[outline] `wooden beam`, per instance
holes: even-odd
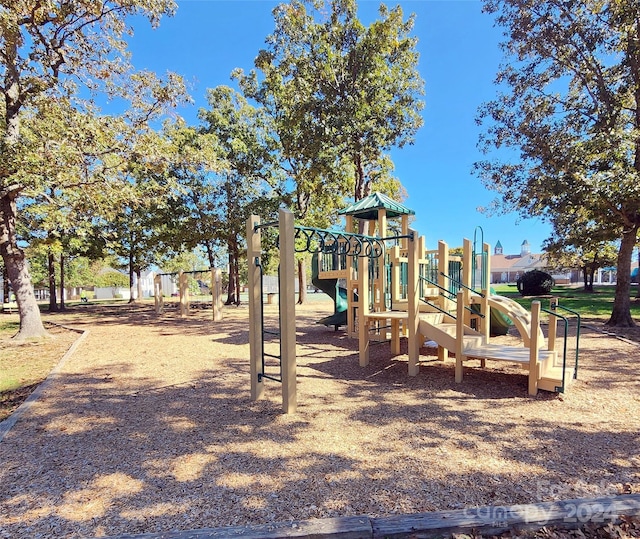
[[[186,317],[189,313],[190,301],[189,296],[188,283],[188,279],[186,274],[181,269],[179,272],[179,277],[178,281],[179,285],[179,291],[180,315],[182,318]]]
[[[465,357],[463,353],[464,347],[464,293],[460,290],[457,295],[456,322],[456,335],[455,362],[456,360],[455,369],[455,383],[461,383],[463,379],[464,365],[463,365]]]
[[[160,275],[154,275],[154,298],[155,310],[156,314],[162,314],[164,307],[164,301],[162,287],[162,279]]]
[[[296,345],[295,294],[295,270],[294,233],[294,216],[292,212],[286,209],[279,209],[280,275],[279,291],[280,295],[280,313],[281,325],[280,329],[281,337],[282,386],[283,412],[288,413],[295,413],[297,408],[296,377]]]
[[[409,376],[416,376],[419,371],[419,355],[420,343],[418,339],[419,333],[419,292],[420,288],[419,277],[419,240],[417,231],[409,229],[409,235],[414,235],[408,242],[408,317],[407,321],[408,327],[408,372]]]
[[[400,515],[373,519],[373,538],[395,538],[417,537],[424,539],[432,539],[460,534],[472,536],[499,536],[509,531],[526,530],[536,530],[545,526],[557,526],[569,528],[577,528],[591,520],[595,522],[600,519],[603,526],[610,522],[616,523],[620,521],[620,516],[640,516],[640,493],[630,495],[547,502],[531,504],[473,508],[409,515]]]
[[[531,305],[531,319],[529,349],[530,356],[529,365],[528,390],[529,395],[533,396],[537,395],[537,385],[539,377],[539,368],[538,364],[539,350],[539,336],[540,328],[539,324],[541,305],[539,300],[534,300]]]
[[[219,321],[223,319],[222,310],[222,279],[221,270],[218,268],[212,268],[211,273],[212,306],[213,313],[212,315],[213,321]]]
[[[363,367],[369,365],[369,327],[367,317],[369,310],[369,261],[369,257],[365,255],[358,258],[358,329],[359,351],[359,364]]]

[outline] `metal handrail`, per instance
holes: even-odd
[[[448,311],[429,301],[422,298],[419,298],[420,301],[425,304],[453,318],[454,320],[458,318],[453,314]]]
[[[466,285],[454,278],[441,271],[440,275],[450,280],[455,284],[472,292],[479,295],[479,296],[483,298],[486,296],[482,292],[475,289],[471,287],[466,286]]]
[[[575,355],[574,370],[573,379],[577,379],[578,368],[579,358],[579,344],[581,324],[581,317],[579,312],[559,304],[557,301],[556,303],[552,304],[552,310],[555,306],[556,309],[560,308],[576,316],[577,320],[576,335],[576,348]]]
[[[420,279],[432,285],[445,292],[449,294],[451,294],[449,290],[428,278],[423,276],[419,276]]]
[[[563,319],[565,326],[563,342],[563,353],[562,376],[562,386],[556,386],[555,389],[557,392],[564,393],[565,388],[566,366],[567,335],[568,333],[568,319],[565,317],[551,310],[541,308],[541,311],[553,316]]]
[[[433,285],[442,291],[440,295],[450,300],[455,302],[457,300],[456,296],[452,294],[449,290],[435,282],[423,276],[419,276],[419,280],[420,279],[428,283]],[[456,319],[456,316],[434,304],[420,297],[420,301]],[[475,315],[484,318],[487,316],[483,314],[473,311],[473,309],[465,305],[464,308]]]
[[[563,352],[562,379],[562,386],[554,388],[560,393],[564,393],[566,382],[567,345],[569,322],[568,318],[556,312],[557,309],[562,309],[573,314],[577,317],[576,344],[575,359],[573,373],[573,379],[577,379],[579,350],[579,338],[580,334],[581,318],[579,313],[569,308],[562,306],[557,302],[551,304],[550,309],[541,309],[541,311],[564,321]]]

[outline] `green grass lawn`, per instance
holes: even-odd
[[[540,299],[543,308],[548,308],[550,296],[558,297],[561,305],[579,312],[583,317],[605,319],[610,316],[615,294],[615,286],[596,286],[593,293],[584,292],[582,287],[558,285],[553,288],[550,295],[541,297],[526,296],[522,298],[515,285],[492,285],[493,290],[497,294],[509,297],[529,310],[533,300]],[[631,289],[631,313],[633,318],[640,318],[640,302],[636,302],[635,298],[637,290],[635,286]]]

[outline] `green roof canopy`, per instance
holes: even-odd
[[[374,220],[378,219],[378,210],[382,209],[386,209],[387,218],[394,218],[405,215],[414,215],[415,212],[405,207],[401,204],[393,200],[388,196],[378,192],[375,192],[365,198],[360,200],[348,207],[339,211],[339,215],[351,215],[359,219]]]

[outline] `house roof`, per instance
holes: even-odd
[[[525,254],[524,256],[518,255],[507,255],[495,254],[491,256],[491,272],[514,271],[530,271],[534,269],[541,269],[547,266],[544,254]]]
[[[356,202],[350,206],[337,212],[341,215],[351,215],[359,219],[374,220],[378,218],[378,210],[382,209],[386,209],[387,218],[394,218],[405,215],[415,215],[414,211],[407,208],[401,204],[395,201],[386,195],[378,192],[375,192],[367,197]]]

